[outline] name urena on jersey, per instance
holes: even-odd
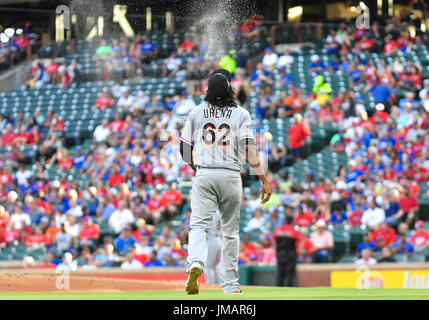
[[[204,109],[203,112],[205,118],[225,118],[230,119],[232,113],[232,109],[230,108],[207,108],[209,109]]]

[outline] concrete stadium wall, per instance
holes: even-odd
[[[31,75],[31,70],[33,65],[33,61],[27,61],[14,67],[10,70],[8,70],[0,75],[0,92],[8,92],[24,84]]]
[[[91,270],[80,269],[70,273],[76,275],[126,279],[177,281],[185,281],[187,277],[182,267],[154,267],[140,270],[123,270],[119,268],[104,268]],[[331,286],[331,271],[356,271],[357,266],[353,264],[308,264],[306,265],[298,265],[297,270],[297,285],[301,287],[319,287],[323,286],[327,287]],[[262,267],[254,266],[242,266],[240,269],[240,284],[245,285],[270,286],[275,286],[276,281],[276,266],[270,266]],[[429,270],[429,263],[381,263],[370,267],[371,271],[408,270]],[[17,262],[9,262],[7,265],[1,263],[0,274],[24,274],[56,274],[54,269],[26,269],[22,268],[22,264]],[[205,277],[203,277],[200,282],[205,284]]]
[[[306,287],[331,286],[331,271],[357,271],[357,266],[353,264],[307,264],[305,265],[298,265],[297,270],[297,285],[300,287]],[[260,266],[244,266],[240,268],[240,283],[243,285],[250,285],[273,286],[276,284],[276,276],[277,268],[274,266],[258,267]],[[402,270],[429,270],[429,263],[381,263],[370,267],[371,271]]]

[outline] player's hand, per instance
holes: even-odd
[[[272,190],[270,185],[267,181],[266,183],[263,183],[261,189],[261,204],[265,204],[270,199],[272,192]]]

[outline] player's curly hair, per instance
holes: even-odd
[[[215,97],[208,92],[207,93],[204,99],[207,102],[211,105],[219,107],[237,107],[237,102],[235,96],[235,92],[234,90],[230,85],[228,95],[224,97],[220,98],[219,97]]]

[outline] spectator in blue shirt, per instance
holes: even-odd
[[[140,46],[142,54],[142,63],[145,64],[149,64],[154,60],[157,58],[158,52],[158,46],[152,41],[151,40],[150,36],[146,35],[143,42],[142,42]]]
[[[319,73],[319,74],[324,72],[327,69],[325,65],[320,59],[318,55],[313,55],[311,58],[312,63],[310,65],[309,69],[310,73],[314,72]]]
[[[400,99],[398,104],[402,111],[406,110],[405,109],[405,105],[408,103],[411,104],[412,108],[416,108],[422,103],[418,100],[415,100],[415,94],[412,92],[408,92],[405,94],[405,98]]]
[[[112,214],[116,209],[114,205],[108,201],[110,200],[105,196],[101,199],[101,200],[99,205],[97,209],[97,216],[99,216],[104,220],[109,220],[109,219]]]
[[[153,267],[164,266],[164,263],[160,260],[157,257],[157,251],[155,250],[154,249],[150,255],[149,261],[148,261],[143,265],[146,267]]]
[[[264,118],[267,116],[267,112],[269,109],[271,105],[272,101],[271,97],[268,95],[266,89],[265,90],[261,90],[260,95],[257,99],[256,104],[256,112],[259,118]]]
[[[379,141],[379,145],[380,149],[385,149],[396,146],[396,140],[392,135],[392,130],[387,130],[385,134],[383,136]]]
[[[341,210],[341,208],[337,208],[331,213],[330,222],[333,226],[342,224],[348,220],[348,219],[347,215],[345,211]]]
[[[361,176],[365,175],[365,172],[362,170],[356,167],[356,162],[353,160],[351,160],[349,164],[349,169],[347,173],[346,180],[347,183],[356,181],[359,176]]]
[[[376,156],[372,161],[369,166],[369,172],[376,176],[383,172],[384,170],[384,165],[381,161],[379,156]]]
[[[114,241],[114,246],[115,250],[119,252],[122,255],[126,254],[130,248],[132,248],[136,242],[136,241],[131,235],[131,230],[129,227],[125,227],[121,233]]]
[[[292,84],[294,80],[293,79],[292,75],[287,73],[285,68],[283,68],[280,74],[281,78],[280,79],[282,84]]]
[[[398,224],[400,216],[400,211],[401,209],[396,197],[396,195],[392,192],[390,192],[386,194],[386,198],[384,206],[386,220],[390,225],[395,226]]]
[[[365,233],[363,236],[363,241],[359,243],[358,247],[357,248],[357,252],[360,256],[361,251],[365,249],[368,249],[372,251],[373,253],[377,248],[377,243],[373,241],[371,241],[368,233]]]
[[[347,56],[348,55],[342,55],[341,57],[340,70],[343,72],[347,72],[351,64],[351,60],[350,62],[349,60]]]
[[[18,52],[20,48],[19,47],[16,43],[16,38],[11,38],[7,46],[12,53]]]
[[[252,72],[250,79],[252,85],[256,88],[258,88],[264,85],[272,85],[273,81],[270,76],[271,76],[271,73],[263,67],[262,63],[258,63],[255,71]]]
[[[31,38],[35,37],[36,35],[36,33],[33,27],[30,22],[26,22],[23,29],[22,28],[22,32],[26,37]]]
[[[397,173],[402,172],[403,170],[403,166],[401,162],[400,154],[398,152],[398,156],[394,161],[394,162],[391,166],[392,170]]]
[[[85,162],[87,158],[86,154],[84,154],[83,155],[81,146],[77,146],[76,149],[76,156],[74,159],[74,165],[76,169],[80,170]]]
[[[366,126],[364,128],[364,132],[362,136],[362,141],[366,148],[369,148],[370,144],[372,139],[376,138],[375,134]]]
[[[325,41],[324,48],[328,54],[335,53],[337,53],[340,47],[340,40],[341,40],[337,35],[337,34],[336,30],[332,29],[327,37]]]
[[[385,112],[389,112],[390,109],[389,100],[392,95],[390,88],[386,85],[388,80],[383,80],[383,83],[380,83],[372,87],[369,91],[369,93],[373,96],[375,104],[380,103],[381,103],[385,105]]]
[[[413,244],[409,241],[408,240],[406,234],[401,234],[399,239],[393,244],[392,249],[394,253],[413,253],[415,250]]]
[[[341,63],[341,59],[339,55],[336,55],[334,59],[335,60],[332,60],[329,66],[330,71],[336,72],[340,70]]]
[[[350,85],[351,87],[356,86],[362,83],[363,81],[363,73],[362,69],[359,68],[357,64],[353,63],[350,67],[348,71],[349,81],[350,79]]]

